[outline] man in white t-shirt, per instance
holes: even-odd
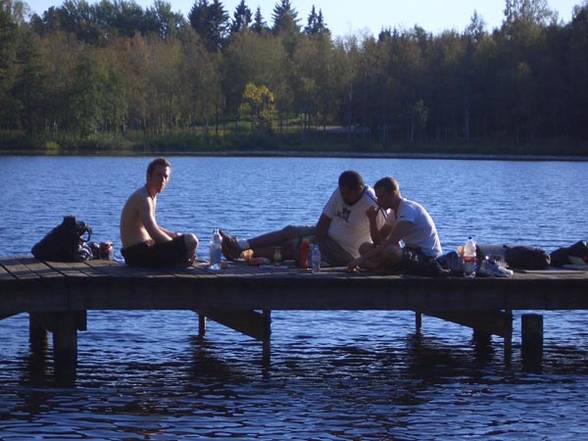
[[[403,198],[401,194],[398,182],[392,176],[378,180],[374,187],[379,207],[391,210],[383,227],[373,234],[373,244],[365,244],[360,247],[361,257],[355,259],[348,266],[348,270],[355,270],[361,267],[372,269],[382,269],[402,272],[424,274],[436,272],[440,269],[435,259],[442,254],[442,248],[434,221],[424,207],[417,203]],[[376,228],[374,216],[378,213],[370,207],[366,212],[366,216],[372,224],[372,228]]]
[[[380,211],[374,215],[373,223],[376,227],[375,231],[370,229],[371,224],[365,214],[369,208],[376,210],[378,206],[374,191],[364,184],[362,176],[354,171],[345,171],[339,177],[338,186],[326,204],[316,226],[288,226],[280,230],[264,234],[248,240],[239,239],[221,231],[223,238],[222,247],[224,256],[229,259],[237,259],[243,250],[252,249],[255,257],[262,257],[273,258],[276,246],[280,248],[280,253],[283,259],[295,259],[299,257],[301,240],[306,239],[319,244],[322,260],[334,266],[345,266],[360,255],[359,248],[363,243],[371,242],[371,235],[385,225],[385,212]]]

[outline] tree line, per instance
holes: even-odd
[[[259,8],[254,11],[242,0],[231,16],[220,0],[196,0],[187,17],[173,11],[170,3],[158,0],[145,10],[131,0],[102,0],[92,5],[85,0],[69,0],[40,14],[28,15],[28,6],[19,0],[0,0],[0,134],[19,133],[46,139],[64,132],[84,140],[104,133],[124,137],[137,132],[157,134],[197,131],[212,135],[241,130],[278,136],[294,128],[303,132],[327,132],[338,126],[348,142],[358,139],[381,146],[424,143],[444,145],[459,143],[500,142],[523,145],[545,140],[569,139],[582,144],[588,137],[588,3],[576,6],[571,21],[564,24],[543,0],[506,0],[502,25],[490,31],[476,12],[464,31],[448,30],[435,35],[418,26],[410,29],[384,29],[376,36],[352,36],[333,38],[321,10],[314,7],[304,20],[289,0],[277,1],[268,22]]]

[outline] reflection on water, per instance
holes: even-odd
[[[552,439],[587,438],[588,312],[552,312],[545,315],[544,363],[531,369],[523,365],[520,350],[520,311],[515,314],[512,362],[505,363],[501,339],[495,338],[488,344],[474,340],[468,330],[425,315],[422,334],[414,334],[414,314],[403,312],[273,312],[272,361],[264,367],[261,344],[210,321],[205,339],[198,339],[196,314],[184,311],[89,311],[87,331],[79,333],[78,380],[74,389],[62,389],[54,383],[50,339],[46,352],[32,353],[28,346],[28,317],[23,314],[0,321],[0,439],[132,439],[171,440],[188,438],[281,439]],[[405,195],[425,204],[435,217],[446,249],[450,249],[472,234],[481,241],[530,243],[550,249],[588,236],[584,213],[576,208],[586,204],[588,164],[334,159],[175,158],[171,184],[159,200],[160,222],[175,229],[194,232],[206,241],[216,225],[246,237],[290,223],[309,223],[317,218],[342,169],[358,169],[370,183],[389,173],[399,177]],[[25,253],[35,241],[70,212],[93,225],[97,240],[118,240],[118,212],[129,192],[143,180],[146,158],[35,158],[1,157],[0,170],[4,179],[0,202],[4,210],[0,233],[0,255]]]

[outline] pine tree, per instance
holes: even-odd
[[[251,23],[252,19],[252,13],[248,6],[245,4],[245,0],[241,0],[235,11],[232,25],[230,30],[232,34],[248,29]]]
[[[261,33],[268,29],[267,24],[263,18],[261,11],[259,7],[257,7],[254,18],[254,22],[251,28],[254,31],[252,32]]]
[[[215,0],[210,4],[205,0],[198,0],[193,6],[188,17],[191,25],[200,36],[208,50],[211,52],[217,51],[222,48],[226,40],[229,27],[229,17],[220,0]]]
[[[283,33],[296,33],[300,32],[300,27],[298,23],[298,12],[294,9],[289,0],[281,0],[281,2],[275,5],[272,17],[274,21],[273,32],[277,35]]]
[[[324,23],[324,19],[323,17],[322,10],[319,10],[319,13],[317,15],[315,6],[313,5],[310,13],[308,19],[307,25],[304,30],[305,33],[309,35],[315,35],[327,33],[329,32]]]

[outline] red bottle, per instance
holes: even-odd
[[[303,268],[308,268],[309,266],[308,257],[310,246],[310,242],[307,240],[303,240],[300,246],[299,252],[298,263],[298,267]]]

